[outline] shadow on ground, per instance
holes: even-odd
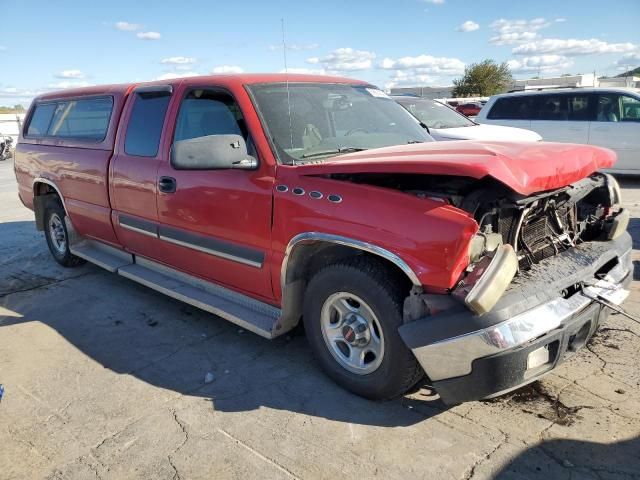
[[[605,444],[586,441],[557,439],[544,441],[522,452],[494,475],[496,480],[519,479],[583,478],[588,479],[640,478],[640,473],[637,469],[640,449],[640,436],[630,440]]]
[[[216,410],[229,412],[253,410],[263,407],[298,412],[344,422],[384,426],[408,426],[440,413],[447,409],[430,389],[415,390],[411,397],[385,402],[371,402],[348,393],[331,382],[316,368],[302,332],[298,331],[272,341],[265,340],[228,322],[89,264],[73,269],[63,269],[51,258],[41,233],[35,231],[33,222],[0,223],[0,245],[12,254],[0,257],[0,303],[7,311],[0,311],[0,329],[27,322],[40,322],[53,329],[91,359],[119,374],[128,374],[155,386],[184,394],[210,398]],[[205,385],[204,378],[209,371],[214,375],[214,381]]]
[[[35,232],[33,222],[0,223],[0,247],[11,254],[0,257],[0,307],[0,329],[29,322],[39,322],[51,328],[87,356],[113,372],[129,375],[157,387],[210,400],[217,411],[238,412],[255,410],[263,407],[300,413],[348,423],[379,426],[409,426],[438,415],[448,409],[434,392],[423,385],[404,397],[387,402],[372,402],[350,394],[334,384],[316,368],[303,334],[298,331],[271,341],[242,330],[228,322],[89,264],[73,269],[65,269],[57,265],[49,255],[42,234]],[[515,404],[526,402],[544,418],[564,425],[571,413],[558,410],[559,402],[533,384],[498,400]],[[213,382],[204,383],[205,374],[213,373]]]

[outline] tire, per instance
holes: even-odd
[[[46,205],[44,215],[44,229],[46,241],[50,251],[55,260],[61,265],[65,267],[75,267],[84,263],[86,261],[72,254],[69,248],[69,237],[65,221],[66,213],[61,203],[57,200],[49,200]]]
[[[368,257],[358,256],[327,266],[314,275],[305,292],[303,319],[306,334],[313,354],[323,371],[339,385],[349,391],[363,397],[375,400],[383,400],[396,397],[404,393],[416,383],[424,374],[413,354],[404,344],[397,330],[403,324],[402,307],[405,295],[400,287],[401,283],[380,261]]]

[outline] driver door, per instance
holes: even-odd
[[[268,300],[273,298],[268,265],[268,257],[270,250],[273,176],[268,174],[268,164],[260,162],[257,170],[179,170],[172,166],[168,153],[158,170],[158,186],[157,205],[164,256],[172,266],[201,278]],[[251,155],[257,157],[240,108],[231,94],[215,87],[195,88],[184,86],[179,94],[182,98],[175,123],[173,142],[210,135],[240,134],[244,137]]]

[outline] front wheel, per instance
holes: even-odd
[[[50,200],[45,207],[44,218],[44,228],[46,240],[50,251],[55,260],[64,267],[74,267],[84,263],[84,260],[72,254],[69,247],[69,237],[65,222],[66,213],[63,207],[58,201]]]
[[[402,305],[404,296],[400,285],[381,262],[367,257],[355,257],[324,268],[312,278],[306,290],[304,306],[304,323],[307,336],[314,355],[327,375],[344,388],[363,397],[378,400],[392,398],[404,393],[418,381],[423,373],[413,354],[404,344],[397,331],[402,324]]]

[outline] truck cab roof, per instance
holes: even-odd
[[[170,85],[174,87],[183,83],[190,85],[209,83],[231,85],[244,85],[264,83],[278,83],[282,82],[301,83],[333,83],[364,84],[364,82],[344,77],[320,75],[273,73],[248,73],[246,74],[232,74],[186,77],[148,82],[127,83],[84,87],[51,92],[36,97],[35,102],[41,102],[49,100],[86,96],[119,94],[125,96],[137,87],[159,85]]]

